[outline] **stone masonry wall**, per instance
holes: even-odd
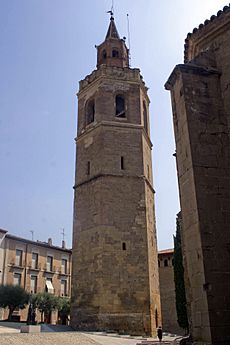
[[[159,323],[161,321],[156,242],[154,208],[154,193],[151,172],[145,165],[151,165],[151,142],[143,129],[142,104],[143,97],[148,102],[148,98],[145,87],[138,70],[102,67],[87,77],[88,82],[82,80],[79,96],[76,174],[74,209],[72,294],[73,302],[71,315],[72,325],[78,329],[88,329],[124,331],[133,334],[156,334],[156,309]],[[95,118],[92,124],[85,126],[85,107],[88,99],[95,98]],[[125,97],[125,118],[115,118],[115,96],[119,93]],[[90,172],[86,172],[90,162]],[[120,165],[123,158],[123,166]]]
[[[184,253],[186,257],[187,287],[188,300],[191,312],[191,332],[194,340],[219,345],[230,344],[230,287],[229,264],[230,254],[229,247],[230,239],[229,235],[230,215],[230,142],[229,138],[230,98],[230,11],[227,7],[217,18],[190,36],[187,43],[189,52],[187,56],[190,60],[184,65],[178,65],[175,69],[167,82],[166,87],[171,90],[175,130],[177,163],[183,224],[183,239]]]

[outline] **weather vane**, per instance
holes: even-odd
[[[106,12],[109,13],[111,16],[111,18],[114,14],[114,0],[112,0],[111,9],[112,10]]]

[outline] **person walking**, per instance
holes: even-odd
[[[157,330],[157,335],[159,339],[159,340],[161,344],[162,338],[162,329],[160,325]]]

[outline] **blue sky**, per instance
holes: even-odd
[[[45,241],[51,236],[55,244],[61,244],[61,229],[65,228],[67,244],[71,246],[72,228],[72,213],[75,158],[75,148],[74,139],[76,132],[77,106],[76,93],[78,89],[78,81],[95,69],[96,61],[96,51],[94,45],[103,42],[109,22],[109,17],[106,13],[111,7],[111,0],[0,0],[0,182],[0,227],[22,237],[31,238],[30,230],[34,230],[34,238]],[[175,150],[170,99],[170,95],[163,86],[174,66],[183,62],[184,39],[189,32],[229,2],[218,0],[194,0],[190,2],[182,0],[166,0],[162,1],[150,0],[114,0],[115,20],[120,36],[127,36],[126,14],[129,13],[131,38],[131,67],[139,67],[148,86],[151,103],[151,137],[153,144],[154,185],[156,192],[156,208],[158,243],[160,249],[172,247],[172,236],[175,230],[175,218],[179,208],[175,160],[172,155]]]

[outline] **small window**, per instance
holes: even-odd
[[[67,280],[61,280],[61,296],[67,296]]]
[[[158,260],[158,267],[160,267],[160,260]]]
[[[116,117],[125,118],[125,100],[123,96],[119,95],[117,95],[116,98]]]
[[[16,255],[15,264],[18,266],[22,266],[22,259],[23,251],[19,249],[16,249]]]
[[[88,161],[87,164],[87,175],[90,175],[90,161]]]
[[[94,100],[90,100],[90,102],[89,100],[86,106],[86,125],[90,124],[90,123],[94,122],[95,114],[95,102]]]
[[[19,285],[20,287],[21,283],[21,274],[19,273],[14,273],[13,285]]]
[[[38,253],[34,253],[33,251],[32,256],[32,267],[33,269],[37,269],[38,267]]]
[[[126,250],[126,243],[124,241],[122,244],[122,250]]]
[[[143,102],[143,116],[144,124],[144,128],[146,132],[147,134],[148,132],[148,124],[147,111],[146,104],[147,103]]]
[[[166,258],[164,261],[164,267],[168,267],[168,260]]]
[[[53,257],[51,256],[47,256],[47,271],[51,271],[49,272],[53,271]]]
[[[67,260],[66,259],[62,259],[62,262],[61,273],[66,274],[67,274]]]
[[[54,294],[54,288],[52,282],[52,278],[48,278],[47,276],[45,284],[45,292],[47,292],[51,294]]]
[[[113,49],[112,52],[112,57],[114,58],[118,58],[119,56],[119,51],[117,49]]]
[[[121,170],[124,170],[124,158],[125,157],[121,156]]]
[[[31,275],[30,288],[30,292],[33,294],[37,292],[37,276]]]
[[[103,50],[102,55],[103,60],[105,60],[107,56],[106,50]]]
[[[147,165],[147,174],[149,180],[150,178],[150,172],[149,165]]]

